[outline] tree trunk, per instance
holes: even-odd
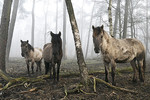
[[[65,0],[66,2],[66,4],[70,20],[71,25],[74,38],[76,51],[77,57],[79,68],[81,81],[83,83],[87,86],[88,82],[88,73],[87,68],[85,63],[83,54],[81,44],[79,33],[78,27],[76,21],[73,8],[71,1],[72,0]]]
[[[5,72],[6,72],[6,69],[5,64],[6,62],[5,63],[6,50],[7,41],[8,35],[8,31],[10,18],[10,14],[11,10],[12,0],[4,0],[3,8],[2,13],[1,19],[0,32],[0,69]]]
[[[130,26],[131,32],[131,38],[135,37],[134,36],[133,30],[134,26],[133,17],[133,5],[132,0],[130,2],[130,15],[131,27]]]
[[[45,27],[44,40],[44,44],[46,44],[47,31],[47,16],[49,3],[49,0],[46,1],[48,2],[45,1],[46,8],[45,9],[45,14],[44,12],[45,16]]]
[[[114,23],[113,36],[116,37],[116,33],[118,22],[119,18],[118,20],[119,12],[119,10],[120,0],[117,1],[117,6],[115,14],[115,19]]]
[[[122,26],[121,21],[121,13],[120,8],[120,4],[118,5],[119,7],[118,6],[119,14],[119,37],[121,40],[122,37],[122,33],[121,35],[122,31],[121,33]]]
[[[14,0],[13,8],[11,20],[8,32],[8,37],[6,51],[6,59],[8,62],[9,58],[10,50],[12,41],[13,33],[15,25],[15,24],[17,13],[18,8],[19,0]]]
[[[147,59],[148,51],[148,41],[149,37],[148,39],[149,35],[148,26],[148,20],[149,22],[148,17],[148,9],[149,11],[148,6],[148,0],[146,0],[146,57]]]
[[[35,20],[34,12],[35,6],[35,0],[33,0],[32,11],[32,31],[31,35],[32,33],[31,38],[31,44],[34,48],[34,32]]]
[[[66,7],[65,0],[63,0],[63,59],[67,59],[66,50]]]
[[[95,5],[95,1],[93,6],[91,18],[89,27],[88,36],[87,44],[86,49],[85,58],[87,58],[89,46],[90,37],[91,27],[92,22],[93,18],[93,14]]]
[[[109,25],[109,27],[110,35],[113,36],[113,32],[112,19],[112,14],[111,10],[112,6],[112,0],[109,0],[108,15]]]
[[[58,0],[56,0],[56,28],[55,26],[56,29],[55,30],[57,34],[58,22]]]
[[[127,34],[127,28],[128,16],[128,10],[129,0],[126,0],[125,7],[124,22],[123,31],[123,38],[126,38]]]

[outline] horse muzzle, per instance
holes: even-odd
[[[24,57],[24,55],[25,54],[21,53],[22,57]]]
[[[94,48],[95,53],[99,53],[99,49],[98,48]]]

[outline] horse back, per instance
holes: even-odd
[[[35,60],[33,61],[40,61],[42,58],[42,50],[39,48],[34,48],[34,51],[30,51],[30,53],[31,57]]]
[[[53,61],[52,60],[52,44],[50,43],[48,43],[44,45],[43,50],[43,57],[44,61],[49,62]]]

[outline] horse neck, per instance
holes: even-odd
[[[108,34],[105,30],[104,33],[102,40],[102,43],[100,45],[102,53],[105,51],[106,51],[107,48],[110,44],[110,42],[112,38],[109,34],[108,36]]]
[[[34,48],[29,44],[28,45],[29,50],[28,48],[28,50],[27,57],[31,57],[32,56],[32,52],[34,52]]]

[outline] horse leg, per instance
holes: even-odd
[[[109,63],[108,63],[104,61],[105,73],[105,81],[108,82],[109,82]]]
[[[40,59],[39,64],[39,68],[41,74],[41,63],[42,61]]]
[[[37,67],[36,72],[38,72],[39,63],[37,61],[36,63]]]
[[[29,64],[29,61],[26,61],[28,74],[30,76]]]
[[[111,60],[111,71],[112,81],[112,85],[116,85],[115,80],[115,72],[116,64],[114,60]]]
[[[53,70],[53,74],[54,84],[55,82],[56,73],[55,70],[55,64],[52,64]]]
[[[144,82],[144,75],[143,72],[144,74],[143,65],[143,60],[138,60],[139,73],[139,78],[141,82]]]
[[[60,63],[57,63],[57,81],[59,81],[59,76],[60,64],[62,63],[58,62]]]
[[[51,72],[52,67],[52,63],[49,64],[50,72],[50,79],[52,79],[52,70]]]
[[[135,59],[130,62],[130,63],[132,67],[134,72],[133,79],[132,81],[135,82],[137,82],[137,68],[136,63],[136,59]]]
[[[31,62],[32,74],[34,74],[34,62],[33,61]]]
[[[45,74],[47,74],[49,70],[49,62],[48,64],[45,60],[44,62],[45,66]]]

